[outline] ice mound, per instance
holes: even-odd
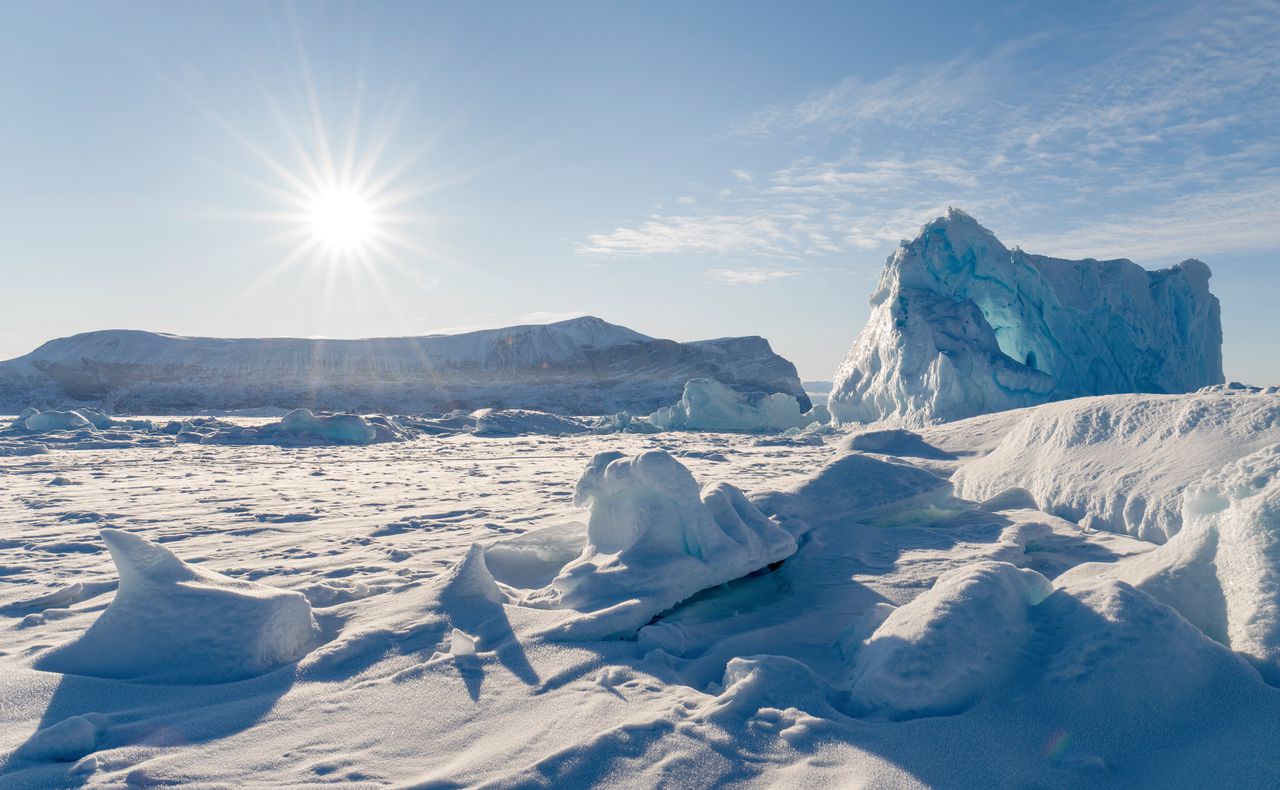
[[[566,624],[564,634],[574,638],[601,638],[629,635],[661,613],[702,590],[735,579],[790,556],[797,548],[796,539],[753,506],[739,490],[722,482],[701,489],[687,469],[666,452],[651,451],[629,458],[618,452],[599,453],[591,460],[577,485],[574,503],[590,509],[586,541],[580,555],[562,569],[549,585],[526,598],[529,605],[575,610],[582,615]]]
[[[1132,392],[1178,393],[1223,382],[1219,301],[1208,290],[1209,268],[1192,259],[1170,269],[1150,272],[1127,260],[1062,260],[1006,249],[990,232],[964,213],[950,208],[946,216],[927,224],[916,239],[903,245],[889,259],[871,301],[872,315],[837,373],[829,402],[833,418],[841,423],[888,421],[915,426],[1079,396]]]
[[[1126,533],[1162,544],[1182,527],[1182,489],[1241,456],[1280,441],[1280,395],[1219,390],[1180,396],[1134,395],[1084,399],[1038,407],[1013,428],[989,455],[964,465],[952,478],[958,495],[981,502],[1009,488],[1023,488],[1031,494],[1040,509],[1088,527]]]
[[[501,604],[507,601],[489,570],[486,563],[484,549],[477,543],[473,543],[462,560],[454,564],[437,582],[441,592],[441,601],[446,604],[484,601]]]
[[[790,529],[857,523],[888,527],[931,523],[970,509],[973,505],[956,499],[948,480],[914,465],[855,452],[839,457],[796,485],[780,491],[764,493],[753,498],[753,503],[763,511],[777,518]]]
[[[29,433],[42,433],[56,431],[79,430],[94,430],[95,426],[83,415],[76,411],[49,411],[37,412],[19,420],[20,427]]]
[[[412,438],[411,433],[384,416],[364,416],[353,414],[315,415],[307,409],[296,409],[288,413],[277,422],[254,428],[227,426],[198,439],[204,444],[277,444],[291,446],[338,444],[359,445],[403,441]]]
[[[695,379],[686,383],[680,401],[670,406],[664,406],[647,417],[649,423],[663,430],[715,431],[753,433],[778,432],[793,428],[802,428],[820,419],[816,414],[803,414],[798,400],[790,394],[784,393],[746,395],[735,391],[719,381],[711,379]]]
[[[596,425],[595,421],[588,418],[575,418],[539,411],[516,409],[483,409],[473,413],[476,420],[474,433],[479,436],[549,435],[555,436],[591,433]]]
[[[1188,488],[1183,499],[1183,527],[1170,541],[1154,551],[1110,565],[1089,564],[1066,572],[1062,582],[1100,578],[1123,581],[1175,608],[1202,632],[1248,658],[1272,685],[1280,685],[1280,443],[1241,459]]]
[[[981,562],[943,574],[929,591],[893,610],[858,648],[852,676],[852,692],[857,704],[872,709],[910,715],[950,713],[959,709],[1012,667],[1031,633],[1027,611],[1053,593],[1053,585],[1041,574],[1003,562]]]
[[[128,532],[104,528],[101,533],[119,572],[119,585],[114,601],[80,638],[46,654],[37,663],[37,669],[117,679],[136,679],[168,683],[222,683],[258,675],[299,659],[312,647],[319,632],[307,600],[302,594],[233,579],[189,565],[165,548]]]

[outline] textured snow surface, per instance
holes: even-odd
[[[828,404],[834,418],[842,423],[888,421],[914,426],[1080,396],[1132,392],[1179,393],[1223,382],[1219,304],[1208,288],[1210,272],[1206,264],[1190,259],[1168,270],[1148,271],[1128,260],[1061,260],[1007,249],[986,229],[961,211],[951,209],[890,256],[871,301],[872,315],[837,372]]]
[[[1223,389],[1172,398],[1125,396],[1084,400],[1117,409],[1097,418],[1098,440],[1053,449],[1066,476],[1106,478],[1115,497],[1132,497],[1167,455],[1192,459],[1170,414],[1202,414],[1188,438],[1216,460],[1184,486],[1180,532],[1163,546],[1043,511],[1030,489],[1010,483],[982,502],[959,497],[952,484],[1007,448],[1007,438],[1074,405],[1052,404],[921,428],[784,438],[710,432],[476,436],[470,412],[429,419],[443,431],[378,444],[221,444],[190,441],[96,447],[57,443],[85,428],[12,438],[49,451],[0,461],[0,787],[128,786],[853,787],[1272,787],[1280,783],[1273,733],[1280,709],[1275,677],[1277,448],[1214,443],[1270,393]],[[195,433],[254,428],[275,418],[178,419]],[[1167,427],[1137,443],[1146,416]],[[131,639],[109,624],[131,610]]]
[[[687,380],[709,376],[743,393],[788,393],[810,408],[793,365],[774,353],[762,337],[731,338],[684,343],[652,338],[596,318],[585,317],[546,325],[519,326],[447,336],[347,340],[198,338],[125,330],[99,331],[51,341],[26,356],[0,363],[0,409],[89,402],[117,411],[172,414],[274,407],[335,411],[417,414],[486,408],[524,408],[566,414],[646,413],[677,400]]]
[[[1280,393],[1216,388],[1183,396],[1133,395],[1081,399],[1038,407],[1017,424],[989,455],[966,466],[953,478],[960,496],[982,501],[1012,488],[1025,488],[1039,508],[1092,528],[1123,532],[1154,542],[1164,542],[1182,527],[1182,489],[1239,456],[1280,441]]]

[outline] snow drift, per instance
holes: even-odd
[[[841,525],[856,523],[887,527],[933,523],[969,509],[972,505],[956,499],[947,480],[929,471],[913,465],[854,452],[840,456],[809,477],[783,490],[763,493],[753,497],[753,503],[763,511],[779,519],[783,525],[795,532],[830,524]]]
[[[1182,506],[1183,527],[1168,543],[1151,552],[1110,565],[1084,564],[1064,574],[1063,581],[1101,579],[1124,581],[1173,607],[1205,634],[1248,658],[1272,685],[1280,685],[1280,443],[1238,460],[1187,489]]]
[[[525,408],[567,414],[647,413],[679,398],[686,380],[711,377],[740,392],[789,393],[806,409],[810,407],[793,365],[773,352],[762,337],[729,338],[685,343],[653,338],[590,316],[546,325],[519,326],[454,335],[354,340],[196,338],[126,330],[92,332],[49,342],[24,357],[0,363],[0,407],[90,402],[133,413],[176,414],[270,406],[367,413],[420,413],[483,408]]]
[[[188,565],[164,547],[122,530],[103,529],[101,533],[119,572],[119,586],[114,601],[79,639],[45,654],[36,664],[42,670],[102,677],[172,683],[222,683],[258,675],[298,659],[312,647],[319,632],[307,600],[302,594],[233,579]]]
[[[799,401],[792,394],[782,393],[744,395],[713,379],[697,379],[687,382],[679,401],[672,405],[662,407],[647,417],[649,423],[662,430],[688,430],[756,433],[775,432],[804,427],[821,419],[813,413],[803,414]]]
[[[794,537],[748,502],[742,492],[730,485],[718,482],[701,489],[685,467],[663,451],[651,451],[629,458],[618,452],[599,453],[593,458],[577,484],[574,503],[591,509],[585,545],[578,557],[564,567],[548,586],[528,596],[528,605],[574,610],[582,615],[567,623],[564,633],[575,638],[601,638],[631,634],[657,615],[701,590],[735,579],[790,556],[798,548]]]
[[[1127,260],[1063,260],[1007,249],[986,229],[961,211],[950,208],[945,216],[925,225],[917,239],[903,244],[888,261],[871,300],[872,315],[836,375],[829,403],[833,418],[842,423],[888,420],[908,425],[920,425],[1080,396],[1132,392],[1179,393],[1222,382],[1220,308],[1207,286],[1211,274],[1206,264],[1190,259],[1168,270],[1148,271]]]
[[[959,496],[984,501],[1014,487],[1028,491],[1040,509],[1090,528],[1122,532],[1162,544],[1182,527],[1182,489],[1243,455],[1280,441],[1280,395],[1266,391],[1234,390],[1219,387],[1183,396],[1134,395],[1091,398],[1043,406],[1031,412],[1013,428],[988,456],[966,464],[952,478]]]
[[[986,688],[1007,676],[1032,633],[1027,611],[1053,593],[1053,585],[1039,573],[1002,562],[981,562],[944,573],[929,591],[891,612],[857,650],[852,679],[853,698],[862,707],[905,715],[941,714],[955,712]]]

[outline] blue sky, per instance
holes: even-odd
[[[477,328],[591,313],[657,336],[685,339],[762,334],[808,378],[829,378],[867,316],[866,299],[892,246],[949,205],[965,208],[1011,246],[1057,256],[1129,257],[1150,268],[1197,256],[1210,264],[1223,306],[1228,378],[1280,384],[1274,305],[1280,294],[1280,4],[1251,2],[1206,4],[892,3],[609,2],[325,3],[9,3],[0,30],[0,240],[0,280],[9,293],[0,316],[0,359],[18,355],[53,337],[112,326],[207,335],[372,336]],[[288,201],[310,163],[347,162],[367,164],[392,236],[356,265],[311,248]]]

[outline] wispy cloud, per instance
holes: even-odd
[[[1123,8],[1098,26],[1066,35],[1035,34],[990,51],[897,70],[876,82],[853,78],[816,90],[794,103],[765,108],[732,127],[730,138],[744,141],[743,156],[757,159],[725,174],[724,186],[709,200],[591,235],[577,247],[581,254],[608,257],[695,253],[738,259],[804,259],[878,249],[907,236],[949,204],[965,207],[1009,241],[1031,250],[1060,255],[1130,256],[1146,261],[1280,246],[1280,224],[1275,217],[1280,189],[1280,47],[1280,1],[1244,0],[1228,4]],[[844,150],[836,156],[794,156],[764,167],[759,160],[798,147],[816,151]]]
[[[747,269],[730,269],[718,268],[707,271],[707,276],[716,281],[733,285],[758,285],[795,276],[798,272],[785,270]]]

